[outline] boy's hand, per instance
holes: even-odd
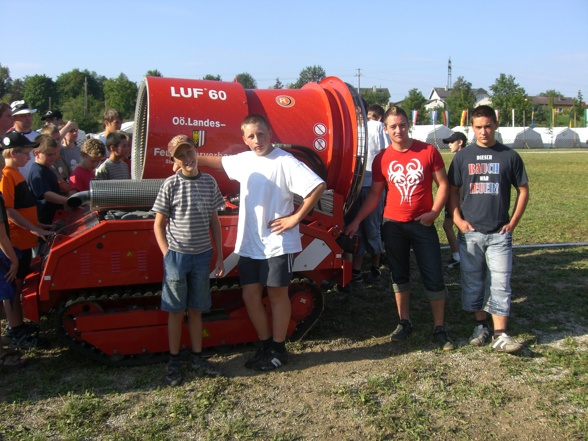
[[[219,278],[224,276],[225,269],[224,266],[224,261],[222,257],[218,257],[215,266],[215,276]]]
[[[10,283],[11,282],[15,280],[17,274],[18,266],[18,262],[14,263],[15,262],[11,262],[9,270],[6,272],[5,276],[5,280]]]
[[[51,232],[53,231],[46,230],[38,227],[34,227],[34,228],[30,230],[31,233],[43,239],[48,236],[50,236],[55,233]]]
[[[268,223],[268,227],[272,233],[280,234],[283,232],[293,228],[298,224],[298,222],[295,217],[291,215],[272,220]]]

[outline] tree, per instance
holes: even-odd
[[[162,77],[164,76],[162,74],[159,70],[155,69],[153,70],[148,70],[145,75],[147,76]]]
[[[495,110],[499,110],[499,125],[504,125],[508,126],[512,121],[512,108],[515,112],[515,125],[523,125],[523,121],[524,115],[531,115],[532,105],[531,101],[527,99],[527,95],[525,89],[521,87],[515,82],[515,78],[511,75],[506,75],[501,73],[494,84],[489,87],[493,91],[492,103]]]
[[[221,76],[219,75],[206,74],[202,79],[204,80],[221,81],[222,81]]]
[[[60,103],[79,96],[84,96],[87,82],[87,94],[99,101],[104,101],[103,84],[106,79],[104,76],[99,76],[94,72],[89,72],[88,70],[80,71],[78,68],[73,70],[59,75],[55,81],[57,89],[57,93],[59,97]]]
[[[134,117],[135,108],[137,96],[137,87],[135,83],[130,81],[122,72],[116,79],[109,79],[104,82],[104,86],[105,108],[114,108],[118,110],[123,117],[128,118]]]
[[[310,82],[318,82],[325,78],[326,74],[323,68],[317,64],[313,66],[309,66],[305,68],[301,71],[297,80],[294,84],[294,88],[302,88],[306,84]]]
[[[378,90],[368,89],[363,91],[361,95],[367,104],[367,105],[378,104],[385,108],[387,108],[390,102],[390,94],[387,89],[383,90]]]
[[[2,99],[11,92],[12,86],[12,80],[10,76],[10,72],[8,67],[5,67],[0,64],[0,99]]]
[[[277,78],[275,83],[272,87],[272,89],[283,89],[284,87],[280,80],[279,81],[279,77]]]
[[[10,98],[5,101],[9,102],[24,99],[24,83],[22,79],[16,79],[14,80],[13,80],[11,88],[9,93],[10,97]]]
[[[61,102],[60,109],[63,114],[65,120],[69,120],[76,121],[79,127],[87,133],[97,133],[103,130],[102,119],[104,111],[104,106],[103,102],[97,100],[90,95],[87,99],[87,112],[84,108],[84,96],[80,95],[80,96]]]
[[[38,109],[38,114],[42,115],[51,108],[56,107],[57,97],[55,84],[51,78],[45,75],[34,75],[25,77],[23,82],[24,90],[24,99],[31,108]],[[36,121],[34,122],[38,124],[40,122]]]
[[[423,95],[417,88],[414,88],[409,91],[408,96],[403,99],[401,106],[404,109],[411,120],[410,122],[412,125],[412,119],[411,114],[413,110],[418,110],[417,120],[417,124],[429,124],[429,113],[425,107],[426,99]]]
[[[449,126],[453,127],[461,125],[461,118],[463,110],[471,110],[475,107],[476,97],[472,90],[472,84],[460,76],[454,84],[446,100],[445,108],[449,113]],[[469,124],[467,121],[466,126]]]
[[[572,114],[572,118],[577,121],[582,121],[584,115],[584,111],[587,107],[583,100],[583,96],[580,90],[578,90],[577,98],[574,99],[574,104],[571,110]],[[581,127],[586,127],[586,122],[585,120],[584,123]]]
[[[255,79],[248,73],[244,72],[236,75],[235,80],[240,84],[246,89],[255,89],[257,88],[257,84]]]
[[[564,95],[560,92],[556,90],[551,89],[549,90],[548,90],[539,94],[539,96],[545,97],[556,98],[562,98],[563,96]]]

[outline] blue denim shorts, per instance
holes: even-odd
[[[458,232],[462,294],[462,309],[469,312],[484,311],[497,316],[509,316],[512,290],[511,289],[510,280],[512,272],[512,235],[508,233],[485,234],[474,231],[470,231],[466,233]]]
[[[198,254],[184,254],[169,250],[164,257],[164,276],[162,292],[161,309],[167,312],[180,312],[189,309],[200,311],[208,311],[212,307],[209,281],[210,265],[213,251],[212,249]]]

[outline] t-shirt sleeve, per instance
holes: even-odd
[[[28,183],[30,188],[36,199],[43,199],[45,193],[51,190],[49,183],[43,176],[40,168],[36,167],[31,168]]]

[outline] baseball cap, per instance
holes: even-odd
[[[53,119],[55,118],[60,119],[64,118],[63,117],[62,113],[58,110],[48,110],[41,118],[41,120]]]
[[[195,144],[194,143],[191,138],[190,138],[186,135],[176,135],[168,144],[168,151],[171,156],[174,157],[174,154],[178,147],[182,145],[188,145],[193,147],[196,148]]]
[[[2,137],[1,144],[2,149],[21,148],[35,148],[39,146],[39,143],[31,141],[23,134],[16,131],[12,131],[7,133]]]
[[[464,145],[467,143],[467,138],[464,133],[455,131],[457,132],[452,133],[449,137],[442,140],[444,144],[449,144],[454,142],[458,140],[462,141]]]
[[[11,103],[12,115],[14,116],[22,114],[28,114],[28,113],[32,114],[37,112],[37,109],[30,109],[27,103],[23,100],[18,100],[20,101],[15,101]]]

